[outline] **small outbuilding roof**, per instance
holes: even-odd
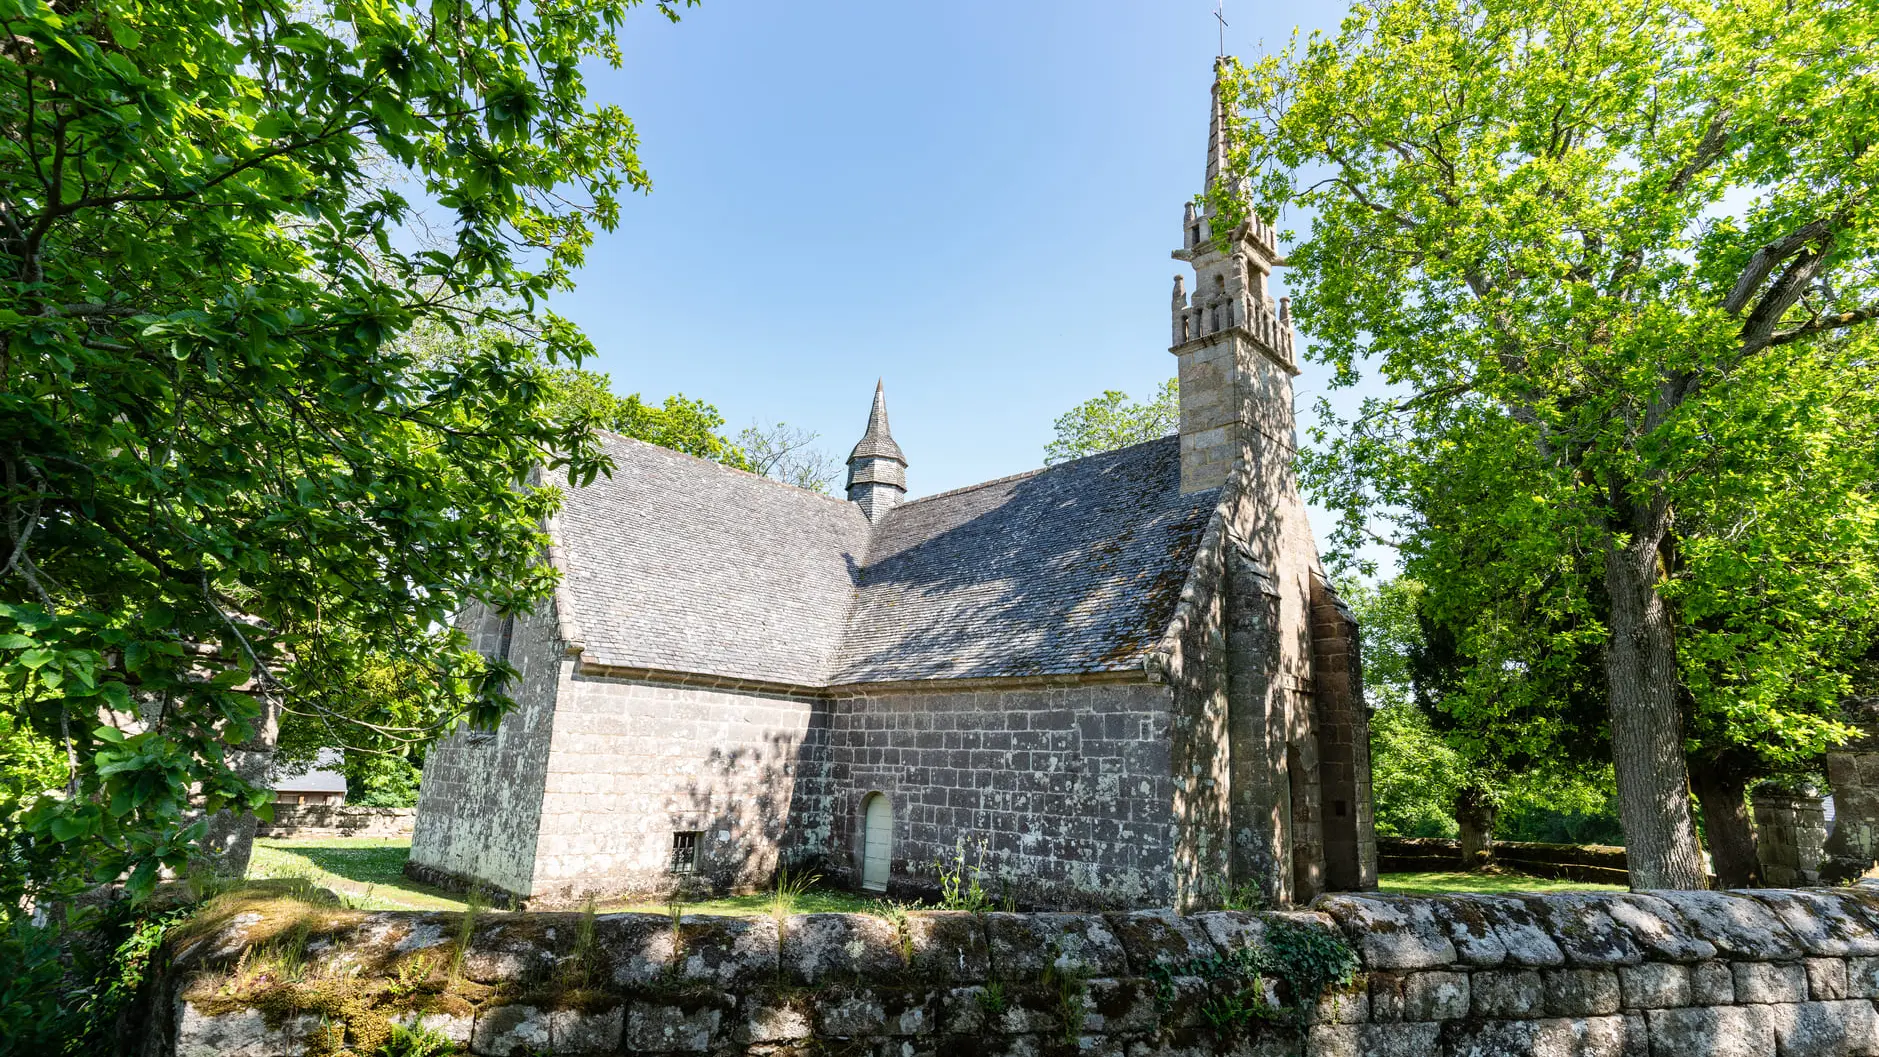
[[[282,774],[277,776],[272,787],[278,792],[344,794],[348,791],[347,781],[343,773],[344,759],[341,750],[330,748],[319,749],[310,767],[301,774]]]

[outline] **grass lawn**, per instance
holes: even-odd
[[[402,873],[411,842],[401,838],[327,838],[302,840],[257,839],[248,874],[250,879],[296,879],[335,891],[353,908],[368,910],[462,910],[463,896],[409,880]],[[1380,891],[1393,894],[1522,893],[1624,891],[1622,886],[1537,878],[1519,874],[1474,874],[1455,872],[1389,873],[1380,876]],[[835,889],[811,889],[796,899],[797,913],[866,912],[881,906],[879,900]],[[769,894],[753,894],[685,904],[684,912],[730,916],[756,916],[770,912]],[[628,911],[666,913],[669,906],[658,902],[602,904],[602,912]]]
[[[1459,872],[1407,872],[1382,874],[1379,878],[1379,889],[1382,893],[1414,895],[1551,893],[1562,892],[1621,892],[1627,890],[1624,886],[1535,877],[1518,873],[1478,874]]]
[[[354,908],[369,910],[463,910],[462,896],[409,880],[401,872],[409,853],[409,838],[327,838],[300,840],[257,839],[247,875],[249,879],[302,879],[319,887],[332,890]]]
[[[247,877],[251,879],[295,879],[335,891],[353,908],[367,910],[462,910],[465,905],[462,895],[412,881],[401,873],[411,848],[409,838],[322,838],[297,840],[257,839]],[[797,913],[862,912],[876,908],[881,901],[845,891],[813,888],[796,898]],[[684,904],[684,912],[728,916],[756,916],[769,913],[770,895],[756,894]],[[661,902],[601,904],[599,911],[669,913],[668,905]]]

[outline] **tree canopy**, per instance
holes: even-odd
[[[504,667],[483,663],[449,621],[468,600],[524,610],[551,589],[540,526],[558,500],[554,480],[587,481],[604,468],[590,422],[552,407],[555,374],[590,351],[575,328],[539,307],[545,295],[567,286],[595,231],[615,225],[623,192],[647,189],[631,121],[585,97],[588,64],[620,61],[612,35],[636,0],[576,0],[547,4],[230,0],[59,5],[22,0],[0,9],[0,453],[0,690],[11,720],[54,742],[66,759],[64,795],[38,798],[8,830],[0,908],[74,884],[125,878],[133,896],[149,893],[162,867],[184,869],[216,812],[262,805],[241,749],[267,747],[280,708],[342,725],[356,719],[328,694],[387,656],[407,665],[419,715],[399,724],[411,736],[466,716],[487,725],[506,708]],[[425,362],[396,338],[420,322],[496,335],[457,361]]]
[[[1633,882],[1644,887],[1702,887],[1685,756],[1697,738],[1718,738],[1781,757],[1807,756],[1846,733],[1834,718],[1848,666],[1873,627],[1879,542],[1879,358],[1870,324],[1879,316],[1879,105],[1879,10],[1865,3],[1508,2],[1504,0],[1358,0],[1340,29],[1228,73],[1233,158],[1212,199],[1227,215],[1295,211],[1310,223],[1289,254],[1298,323],[1343,385],[1373,371],[1400,390],[1321,430],[1303,473],[1315,495],[1344,514],[1339,543],[1389,538],[1482,671],[1533,662],[1564,671],[1591,646],[1601,667]],[[1478,562],[1474,543],[1494,540],[1493,561]]]
[[[1054,438],[1045,448],[1046,463],[1050,465],[1160,438],[1175,433],[1179,425],[1179,400],[1178,381],[1170,378],[1146,401],[1134,403],[1124,391],[1110,390],[1077,406],[1054,421]]]

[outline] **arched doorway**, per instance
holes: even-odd
[[[864,801],[861,884],[866,891],[884,892],[888,886],[892,848],[893,816],[891,803],[883,793],[873,793]]]

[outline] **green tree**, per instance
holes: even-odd
[[[614,226],[622,191],[647,188],[626,115],[586,100],[584,69],[620,60],[612,35],[635,0],[572,0],[549,4],[204,0],[62,5],[16,0],[0,16],[0,566],[0,685],[10,716],[69,757],[62,797],[40,796],[6,832],[10,884],[0,916],[87,883],[123,880],[136,898],[226,835],[229,869],[246,865],[241,830],[224,824],[269,799],[257,784],[282,708],[341,727],[353,722],[345,698],[365,670],[389,657],[423,674],[406,683],[421,729],[498,719],[511,669],[479,659],[450,618],[472,599],[509,611],[527,609],[552,589],[540,527],[559,499],[553,480],[588,481],[605,468],[589,420],[560,416],[551,404],[556,369],[577,364],[590,348],[574,327],[534,307],[569,281],[595,231]],[[394,339],[420,322],[502,334],[455,362],[427,364]],[[415,231],[424,207],[448,219]]]
[[[776,480],[823,494],[832,494],[843,481],[843,464],[814,443],[820,436],[815,432],[779,422],[767,427],[755,422],[737,433],[736,444],[748,464],[744,468]]]
[[[1357,615],[1362,630],[1366,697],[1372,708],[1372,762],[1378,832],[1391,836],[1461,836],[1464,862],[1474,864],[1490,856],[1497,829],[1510,821],[1529,832],[1551,822],[1595,825],[1604,814],[1612,781],[1598,699],[1583,679],[1588,666],[1580,664],[1577,681],[1552,678],[1543,665],[1499,664],[1484,672],[1456,649],[1457,636],[1429,617],[1429,590],[1413,577],[1401,576],[1373,585],[1347,578],[1338,589]]]
[[[1878,9],[1862,4],[1567,2],[1540,6],[1495,0],[1359,0],[1337,33],[1230,72],[1234,158],[1211,200],[1228,214],[1296,208],[1311,215],[1310,234],[1293,248],[1295,314],[1342,384],[1371,368],[1407,395],[1369,400],[1351,421],[1332,424],[1303,470],[1311,488],[1344,513],[1343,544],[1373,531],[1404,544],[1407,566],[1469,633],[1463,648],[1485,671],[1507,636],[1542,634],[1545,655],[1571,660],[1589,640],[1599,651],[1625,836],[1638,887],[1699,888],[1706,882],[1689,803],[1685,711],[1712,718],[1718,736],[1800,759],[1847,733],[1832,717],[1846,685],[1842,660],[1869,626],[1874,597],[1876,364],[1869,324],[1879,316],[1879,186]],[[1479,532],[1503,541],[1493,569],[1464,568],[1462,541]],[[1545,614],[1524,633],[1515,605]]]
[[[1077,406],[1055,420],[1054,438],[1045,448],[1046,463],[1051,465],[1164,437],[1177,432],[1179,424],[1179,401],[1178,380],[1170,379],[1146,402],[1132,402],[1125,392],[1110,390]]]
[[[679,394],[668,396],[660,405],[647,404],[637,392],[621,398],[613,393],[608,375],[571,367],[554,371],[550,383],[550,406],[570,419],[585,415],[598,427],[632,438],[748,471],[754,468],[743,449],[720,432],[726,421],[714,405]]]

